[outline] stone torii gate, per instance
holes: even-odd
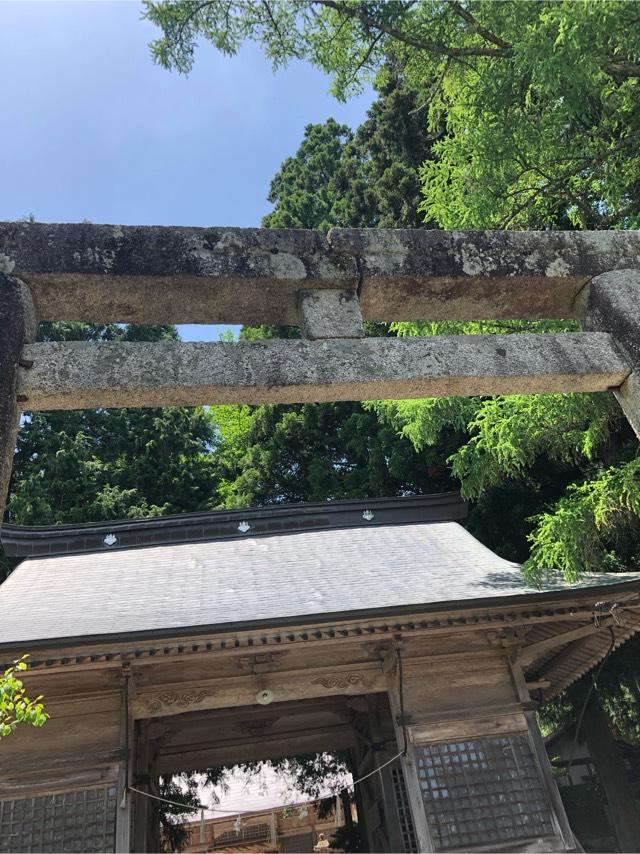
[[[83,224],[19,223],[0,223],[0,518],[7,494],[20,411],[229,403],[299,402],[442,396],[613,390],[636,432],[640,435],[640,232],[449,232],[445,231],[334,229],[327,235],[314,231],[225,228],[141,227]],[[33,343],[38,320],[85,322],[299,324],[303,339],[209,343]],[[362,321],[576,318],[584,330],[575,333],[453,336],[426,338],[364,338]]]

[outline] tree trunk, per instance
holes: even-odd
[[[596,692],[594,691],[584,716],[583,727],[588,747],[608,803],[611,817],[621,852],[638,852],[640,844],[640,815],[635,804],[632,790],[628,782],[627,772],[618,746],[613,738],[605,715]]]
[[[351,811],[351,801],[349,793],[346,789],[340,792],[340,798],[341,800],[345,826],[350,830],[353,828],[353,821]]]

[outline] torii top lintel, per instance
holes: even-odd
[[[371,321],[582,317],[585,303],[576,298],[591,278],[614,269],[640,268],[640,233],[636,231],[584,232],[535,232],[348,229],[334,228],[327,234],[306,230],[217,227],[207,228],[0,222],[0,272],[20,277],[30,286],[41,320],[71,320],[99,322],[298,324],[298,290],[338,289],[358,293],[363,317]]]

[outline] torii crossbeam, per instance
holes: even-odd
[[[83,224],[19,223],[0,223],[0,519],[6,497],[20,412],[38,410],[230,403],[294,402],[613,390],[635,430],[640,433],[640,232],[451,232],[430,230],[334,229],[327,235],[314,231],[224,228],[142,227]],[[209,343],[34,343],[38,320],[88,322],[298,324],[303,339]],[[574,333],[458,336],[427,338],[364,338],[362,321],[426,320],[543,319],[576,318],[584,331]]]

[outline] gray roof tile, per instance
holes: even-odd
[[[485,599],[537,592],[526,586],[518,565],[499,558],[455,522],[355,528],[231,539],[29,559],[23,562],[0,588],[0,644],[60,638],[73,638],[210,626],[221,628],[240,623],[255,624],[317,618],[328,615]],[[624,580],[619,576],[603,576],[586,581],[591,585]]]

